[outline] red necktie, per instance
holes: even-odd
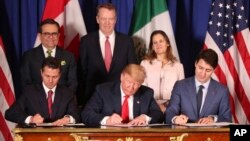
[[[53,92],[54,91],[50,90],[48,92],[48,99],[47,97],[48,103],[48,111],[51,118],[52,112],[52,98]]]
[[[129,111],[128,100],[129,96],[124,96],[125,98],[123,102],[122,109],[122,113],[121,114],[123,121],[121,122],[125,123],[128,123],[129,121]]]
[[[105,58],[105,64],[107,71],[109,71],[111,63],[112,58],[111,47],[110,43],[108,39],[109,39],[108,35],[106,38],[105,45],[105,55],[104,60]]]

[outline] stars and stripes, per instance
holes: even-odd
[[[5,119],[4,114],[5,116],[5,111],[12,105],[15,99],[14,92],[12,77],[9,67],[4,50],[4,48],[1,36],[0,37],[0,79],[1,77],[0,86],[0,107],[1,111],[0,116],[0,140],[3,141],[13,141],[11,131],[15,126],[15,124],[6,120]]]
[[[219,57],[219,64],[215,71],[213,77],[229,87],[230,95],[230,100],[233,118],[234,122],[244,124],[250,124],[250,110],[247,108],[250,107],[250,91],[249,87],[250,81],[250,53],[250,34],[248,26],[249,22],[246,17],[247,13],[249,11],[248,7],[244,7],[244,0],[215,0],[212,4],[209,22],[208,23],[208,30],[206,36],[204,48],[212,48],[218,53]]]

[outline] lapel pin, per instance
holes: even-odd
[[[137,101],[137,104],[140,104],[140,101]]]

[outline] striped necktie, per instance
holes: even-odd
[[[52,57],[52,50],[47,50],[47,53],[48,57]]]

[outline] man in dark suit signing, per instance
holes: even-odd
[[[42,81],[38,84],[29,85],[24,89],[23,93],[5,113],[5,118],[10,121],[21,124],[31,124],[29,123],[40,124],[46,122],[52,122],[53,125],[59,126],[70,123],[74,123],[79,122],[79,117],[75,95],[71,89],[63,85],[59,85],[58,82],[60,78],[61,72],[61,64],[59,60],[52,57],[47,57],[42,64],[42,69],[40,70],[40,74],[42,77]]]
[[[70,88],[74,91],[76,90],[77,84],[76,72],[77,68],[75,59],[72,53],[69,52],[58,46],[59,37],[60,35],[59,31],[60,27],[58,23],[52,19],[45,19],[40,23],[39,30],[39,34],[38,35],[41,41],[41,44],[37,47],[31,49],[27,51],[23,54],[21,66],[21,78],[22,88],[23,88],[27,85],[35,83],[40,83],[42,79],[41,80],[40,70],[42,62],[46,57],[51,56],[57,58],[61,61],[62,69],[61,75],[60,79],[58,83],[62,85],[64,85]]]
[[[82,78],[81,76],[82,83],[83,93],[80,93],[80,98],[82,105],[85,105],[91,96],[94,91],[96,85],[108,81],[119,80],[120,75],[122,70],[127,64],[132,63],[137,63],[136,59],[135,50],[132,39],[128,36],[118,32],[114,30],[117,18],[116,9],[113,4],[108,3],[98,5],[97,10],[97,14],[96,19],[99,26],[99,31],[87,34],[87,35],[81,38],[80,49],[80,58],[81,70]]]
[[[101,84],[97,85],[96,89],[94,94],[86,105],[84,109],[81,113],[81,117],[83,122],[87,125],[93,126],[106,125],[112,125],[124,123],[127,123],[131,125],[146,125],[150,123],[162,123],[163,119],[163,114],[160,109],[153,96],[153,90],[146,86],[140,85],[143,83],[146,76],[145,70],[142,66],[135,64],[130,64],[124,68],[120,77],[120,81],[108,82]]]
[[[166,117],[166,123],[183,124],[189,122],[195,122],[203,124],[208,124],[216,122],[231,122],[232,118],[229,102],[229,93],[228,88],[211,78],[211,76],[218,64],[218,56],[216,52],[211,49],[206,49],[201,51],[196,60],[195,65],[195,76],[184,79],[176,82],[172,91],[172,95],[166,111],[165,113]]]

